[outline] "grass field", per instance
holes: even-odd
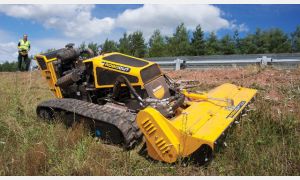
[[[213,161],[207,166],[198,167],[189,163],[184,166],[179,162],[172,165],[148,160],[138,155],[137,150],[125,151],[118,147],[104,144],[90,136],[87,130],[80,124],[67,129],[62,123],[46,123],[36,117],[35,110],[38,103],[46,99],[54,98],[39,71],[35,71],[31,73],[22,72],[16,73],[0,73],[0,175],[300,175],[300,138],[299,134],[300,128],[300,69],[288,70],[278,70],[269,68],[263,69],[255,67],[245,67],[247,68],[203,70],[199,71],[185,70],[177,72],[171,71],[167,74],[176,79],[200,80],[200,85],[194,90],[207,90],[226,82],[232,83],[258,89],[258,93],[255,101],[251,106],[255,110],[250,112],[245,116],[241,118],[240,123],[235,125],[228,134],[226,140],[227,146],[216,152]]]

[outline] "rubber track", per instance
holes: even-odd
[[[128,150],[133,148],[139,143],[142,138],[142,134],[139,130],[135,121],[136,116],[130,113],[120,109],[112,107],[108,107],[104,105],[99,105],[80,100],[67,98],[61,99],[54,99],[42,102],[37,106],[37,111],[42,108],[50,108],[54,110],[62,110],[68,112],[75,113],[75,114],[83,117],[88,118],[92,121],[99,121],[107,123],[117,127],[122,134],[124,138],[124,148]]]

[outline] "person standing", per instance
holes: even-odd
[[[18,44],[18,53],[19,51],[18,60],[18,69],[19,71],[23,71],[24,70],[22,66],[23,61],[25,64],[25,71],[28,71],[29,69],[30,64],[31,60],[28,56],[28,52],[30,51],[30,40],[29,42],[28,37],[25,33],[23,36],[23,39],[20,40]]]

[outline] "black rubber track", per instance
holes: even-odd
[[[61,99],[54,99],[42,102],[38,105],[37,110],[38,117],[41,109],[47,109],[57,111],[63,111],[73,113],[80,116],[88,119],[95,122],[98,121],[109,124],[114,126],[122,133],[124,140],[123,144],[125,149],[129,150],[134,148],[142,139],[142,134],[139,130],[135,121],[136,116],[119,108],[116,108],[111,106],[99,105],[80,100],[67,98]]]

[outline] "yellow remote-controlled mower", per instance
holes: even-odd
[[[209,160],[218,140],[224,132],[234,121],[255,95],[257,90],[242,87],[231,84],[224,84],[205,93],[192,93],[182,88],[161,71],[157,63],[115,52],[95,56],[91,49],[81,49],[73,48],[73,44],[69,44],[64,48],[43,54],[39,54],[35,56],[43,77],[47,80],[50,88],[57,98],[40,103],[37,108],[38,116],[48,120],[60,115],[66,118],[68,123],[83,119],[91,128],[94,135],[115,144],[122,144],[125,149],[132,149],[144,139],[145,144],[143,150],[153,159],[173,164],[179,158],[189,158],[199,163],[203,163]]]

